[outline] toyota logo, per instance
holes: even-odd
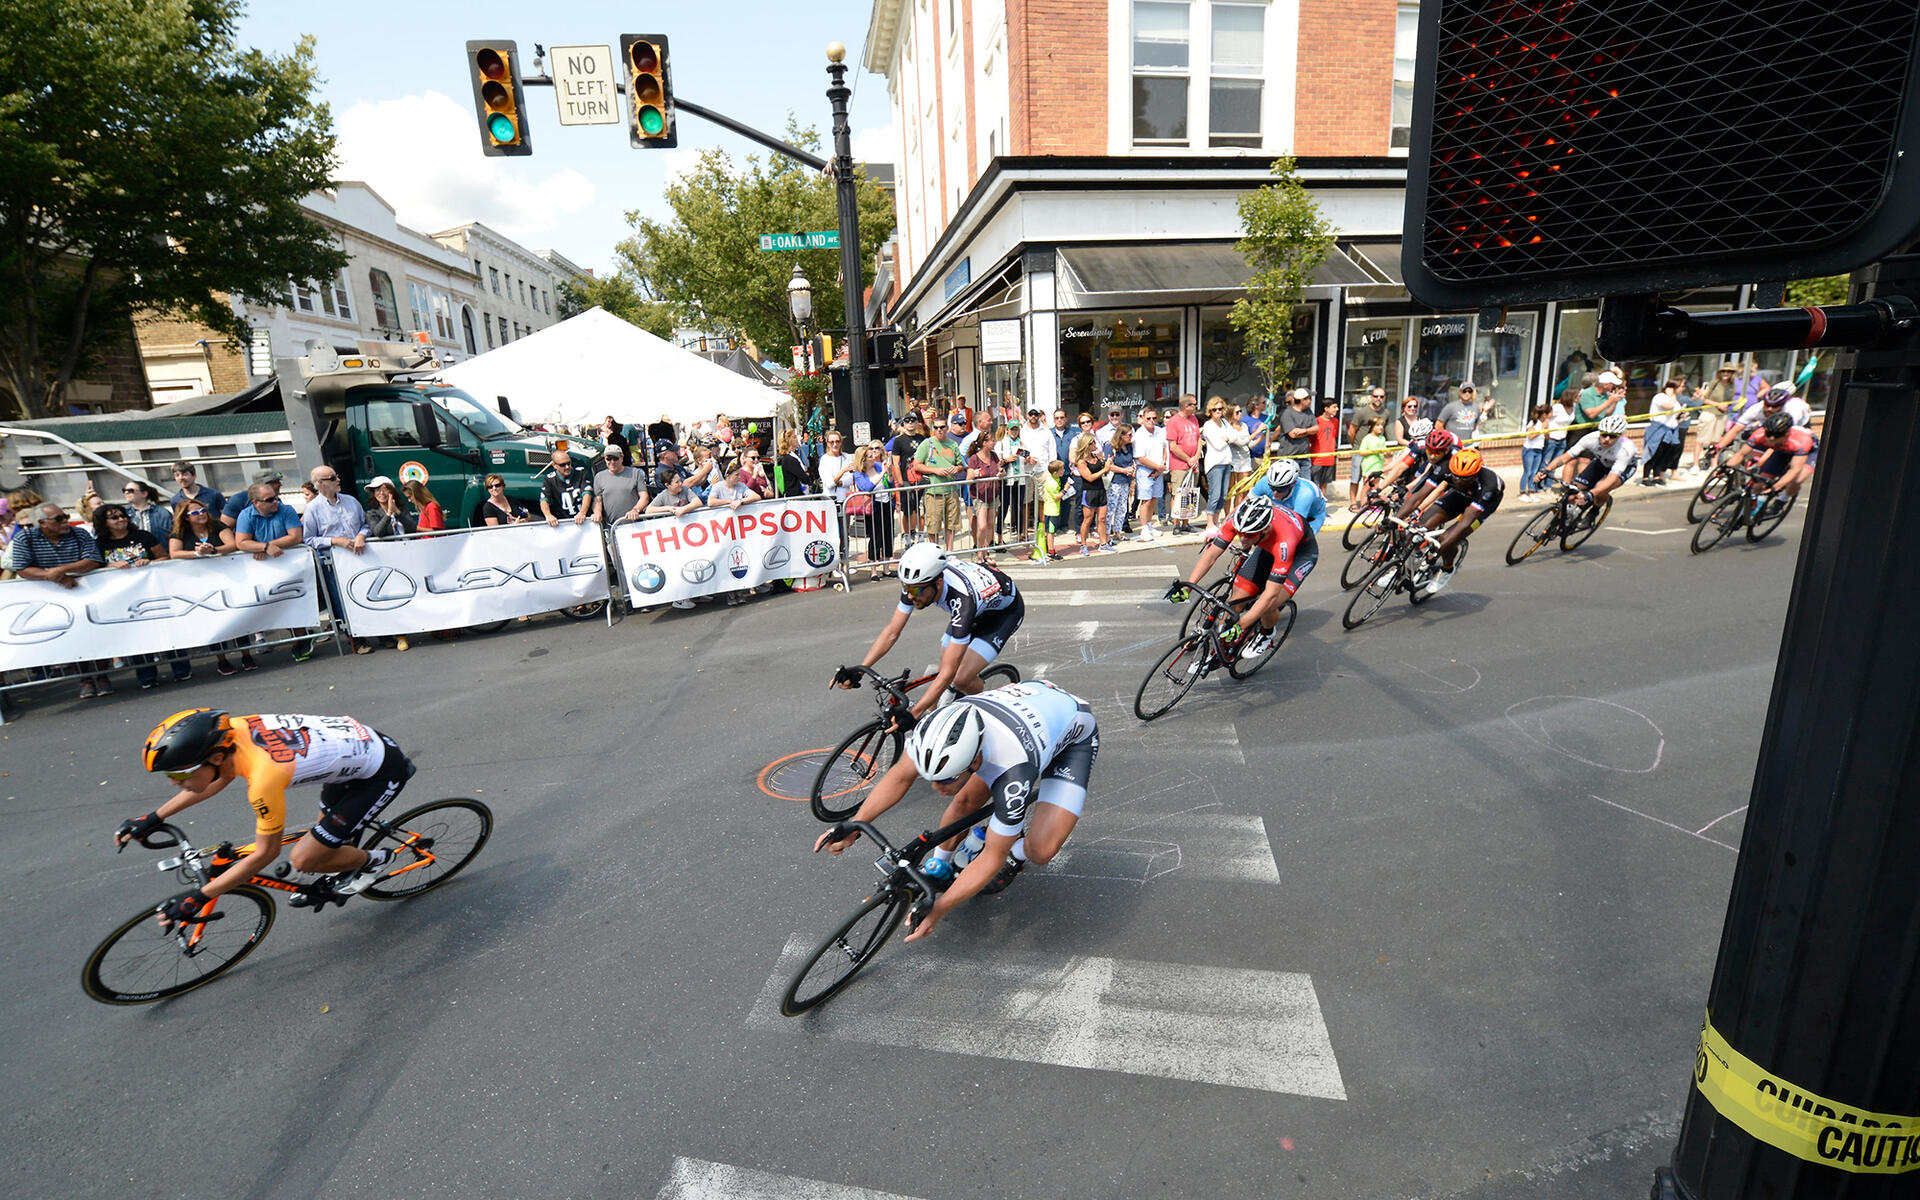
[[[0,607],[0,643],[23,646],[44,643],[59,638],[74,626],[73,612],[63,605],[52,601],[29,600]]]
[[[415,598],[419,589],[418,583],[409,575],[394,568],[382,566],[360,571],[347,581],[347,595],[359,606],[372,611],[388,611],[405,605]]]
[[[713,580],[718,568],[713,561],[702,559],[693,559],[683,565],[680,572],[683,579],[690,584],[701,585]]]

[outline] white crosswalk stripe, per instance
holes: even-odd
[[[1052,581],[1067,585],[1082,580],[1148,578],[1171,580],[1172,575],[1168,564],[1161,559],[1136,566],[1103,565],[1099,566],[1068,566],[1036,567],[1018,572],[1015,576],[1022,591],[1041,585],[1042,581]]]
[[[1306,974],[1080,956],[1048,964],[1012,957],[955,957],[934,942],[910,947],[895,945],[832,1002],[796,1022],[779,1016],[778,1001],[791,973],[812,949],[812,939],[794,935],[748,1016],[748,1026],[825,1036],[838,1040],[1186,1080],[1325,1099],[1346,1100],[1344,1084],[1312,981]]]
[[[1059,590],[1032,590],[1023,588],[1020,593],[1029,609],[1037,607],[1081,607],[1091,605],[1134,606],[1161,598],[1163,592],[1159,590],[1094,591],[1089,589]]]
[[[669,1180],[656,1195],[655,1200],[916,1200],[904,1195],[830,1183],[812,1179],[774,1174],[705,1160],[676,1157]]]
[[[1128,808],[1116,813],[1102,813],[1097,824],[1083,824],[1046,869],[1046,873],[1088,878],[1131,880],[1142,883],[1172,875],[1201,880],[1279,884],[1280,878],[1263,818],[1212,811],[1211,807],[1178,813],[1147,813]]]

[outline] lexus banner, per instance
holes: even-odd
[[[683,516],[617,526],[614,532],[619,564],[634,607],[727,592],[777,580],[814,575],[833,569],[838,560],[838,527],[831,497],[801,497],[747,504],[737,509],[711,506]]]
[[[465,531],[421,538],[370,542],[359,556],[337,548],[330,556],[350,632],[356,637],[409,634],[459,628],[608,599],[609,587],[599,525],[563,522],[555,529],[541,522]]]
[[[157,562],[145,567],[100,570],[77,576],[74,589],[37,579],[0,583],[0,670],[48,666],[189,649],[271,629],[309,629],[319,624],[319,595],[312,552],[303,548],[260,561],[247,554]]]

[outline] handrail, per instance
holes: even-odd
[[[149,480],[134,474],[114,462],[56,434],[41,430],[24,428],[16,426],[0,426],[0,436],[33,437],[56,443],[103,468],[134,482],[142,483],[160,494],[166,494]],[[53,473],[45,470],[32,473]]]

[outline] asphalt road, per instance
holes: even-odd
[[[1399,598],[1361,631],[1343,632],[1336,549],[1307,586],[1293,638],[1252,682],[1212,678],[1151,727],[1132,718],[1131,694],[1178,618],[1154,597],[1193,551],[1155,549],[1022,572],[1030,616],[1006,658],[1091,700],[1104,735],[1087,814],[1062,860],[956,913],[925,944],[893,946],[821,1013],[787,1021],[772,1011],[784,954],[812,944],[866,893],[868,857],[815,858],[807,808],[756,789],[760,768],[786,754],[829,745],[869,711],[868,695],[826,692],[830,667],[857,657],[894,601],[884,585],[629,618],[612,628],[542,620],[485,638],[292,665],[31,711],[0,730],[6,909],[16,917],[0,1006],[5,1158],[15,1194],[63,1196],[817,1196],[1577,1198],[1641,1194],[1674,1139],[1739,837],[1798,540],[1798,514],[1768,543],[1688,556],[1681,496],[1625,504],[1586,548],[1505,568],[1498,556],[1525,510],[1496,518],[1450,591],[1417,610]],[[499,818],[483,858],[443,889],[400,905],[357,902],[318,917],[282,907],[274,933],[244,966],[195,994],[134,1010],[96,1005],[77,986],[86,954],[120,919],[176,890],[146,852],[111,853],[111,829],[161,796],[137,766],[141,737],[161,715],[197,703],[248,711],[348,712],[398,737],[423,769],[401,802],[478,795]],[[224,797],[193,812],[192,832],[210,841],[251,828],[243,801]],[[897,666],[932,661],[932,617],[910,626]],[[909,835],[938,810],[922,790],[885,824]]]

